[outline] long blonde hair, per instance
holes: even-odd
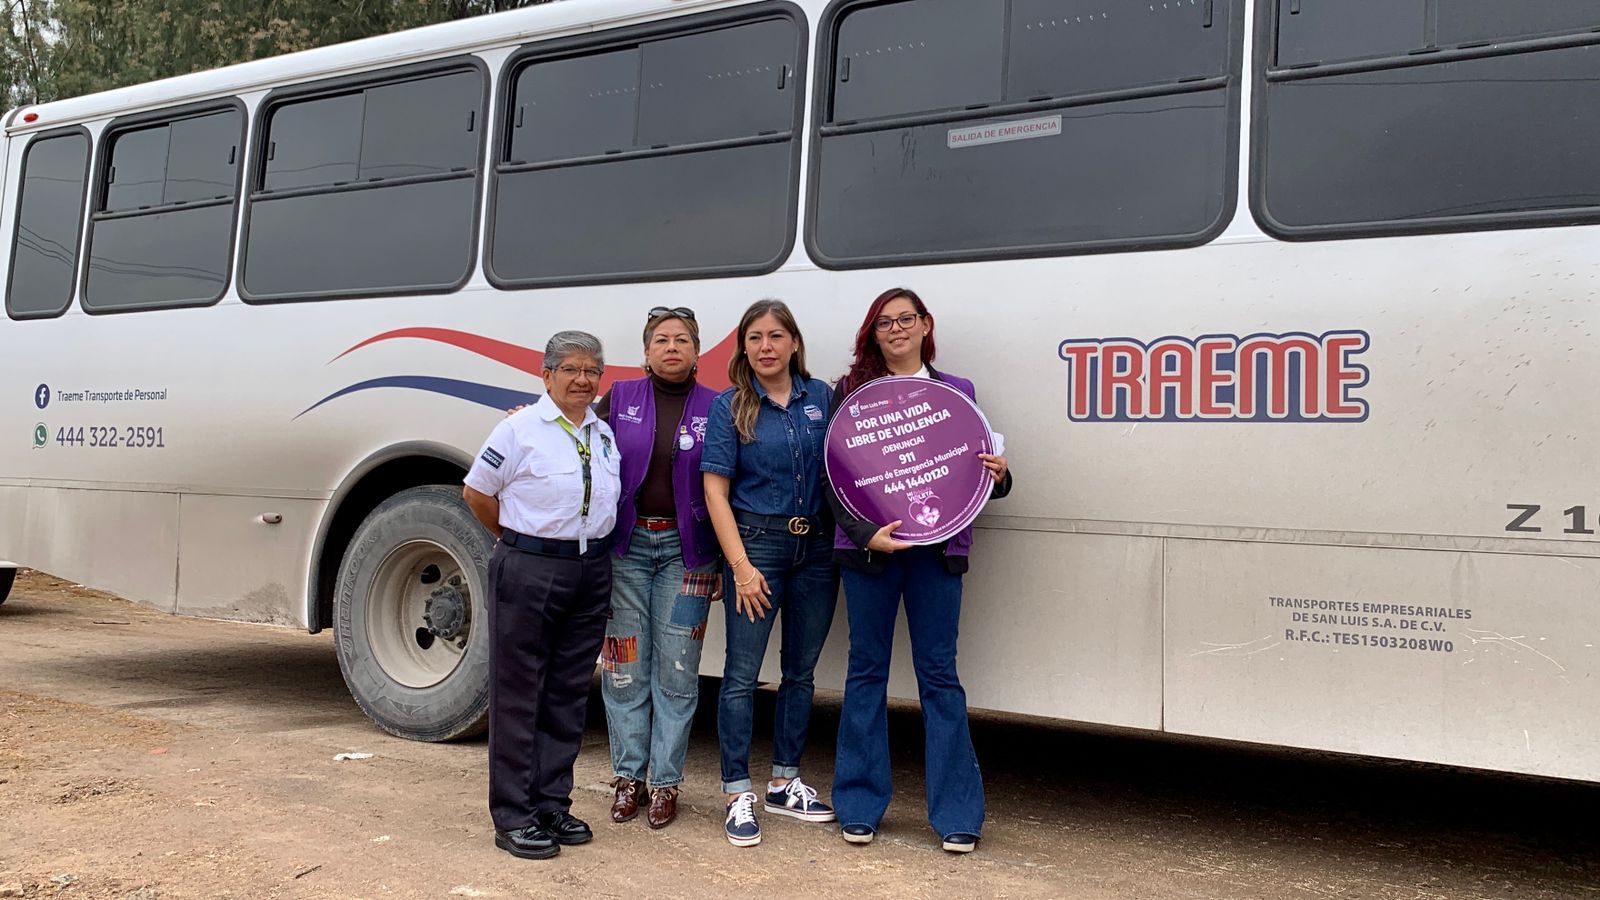
[[[760,402],[755,386],[755,373],[744,351],[745,337],[754,321],[769,314],[775,317],[781,326],[793,336],[796,347],[789,364],[790,376],[809,380],[810,375],[805,363],[804,341],[790,308],[781,300],[768,298],[756,301],[745,312],[740,320],[737,331],[739,347],[730,360],[728,370],[729,379],[735,390],[731,403],[731,409],[734,425],[742,443],[751,443],[755,438],[754,429]]]

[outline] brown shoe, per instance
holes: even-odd
[[[638,815],[639,804],[646,787],[645,782],[618,777],[613,782],[615,797],[610,813],[612,820],[618,823],[630,821]]]
[[[677,801],[679,790],[673,786],[651,789],[649,808],[647,812],[647,823],[651,829],[659,829],[665,827],[675,820],[677,813]]]

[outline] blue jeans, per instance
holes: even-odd
[[[602,687],[614,774],[632,780],[645,780],[648,773],[650,787],[674,787],[681,784],[691,725],[698,699],[698,678],[711,590],[720,561],[711,562],[686,573],[682,558],[679,534],[676,529],[655,531],[636,526],[626,555],[613,563],[612,611],[602,652]]]
[[[780,683],[777,695],[773,743],[773,777],[797,777],[805,744],[814,691],[813,673],[832,622],[837,595],[836,572],[831,560],[831,535],[825,532],[802,537],[740,525],[740,533],[748,559],[767,580],[772,608],[753,622],[735,610],[732,570],[724,572],[726,635],[725,670],[718,701],[718,728],[723,792],[734,793],[752,790],[749,762],[753,725],[753,695],[774,622],[781,616]]]
[[[938,547],[919,547],[889,555],[885,572],[876,576],[848,569],[842,570],[850,632],[848,671],[840,721],[832,799],[841,825],[862,824],[877,829],[892,797],[887,718],[887,687],[897,614],[903,595],[925,729],[926,794],[930,824],[941,837],[956,833],[980,835],[986,807],[981,776],[970,735],[965,694],[957,676],[956,653],[961,601],[961,576],[948,573]]]

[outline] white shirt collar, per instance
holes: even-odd
[[[541,419],[548,422],[553,422],[564,416],[560,408],[547,393],[542,396],[535,408]],[[581,422],[576,424],[580,428],[599,422],[592,406],[585,408],[585,419]]]

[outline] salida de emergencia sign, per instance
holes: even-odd
[[[1062,116],[1056,116],[982,125],[948,130],[947,146],[951,149],[1060,135],[1062,131]]]

